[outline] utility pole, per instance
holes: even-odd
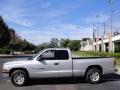
[[[110,25],[111,32],[112,34],[113,25],[113,21],[112,23],[113,15],[112,17],[113,12],[112,7],[112,0],[109,0],[110,10]]]
[[[106,32],[106,25],[104,21],[103,25],[104,27],[104,31],[103,35],[105,36]]]
[[[96,35],[95,25],[93,23],[93,39],[95,39]]]
[[[96,15],[97,21],[97,31],[96,44],[96,51],[99,51],[99,44],[98,46],[99,38],[99,25],[98,21],[99,17],[99,14]]]
[[[109,0],[110,10],[110,30],[111,28],[109,35],[109,40],[110,38],[109,43],[109,52],[112,52],[113,48],[112,44],[115,42],[112,43],[112,35],[113,29],[112,31],[113,27],[113,25],[112,18],[113,20],[112,13],[113,15],[112,4],[112,0]]]
[[[97,21],[97,35],[99,38],[99,16],[100,18],[99,14],[96,15]]]
[[[95,24],[93,24],[93,42],[96,42],[96,35]],[[96,45],[94,46],[93,44],[93,50],[96,51]]]

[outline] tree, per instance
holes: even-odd
[[[26,40],[22,40],[21,37],[19,37],[16,33],[14,29],[8,27],[6,23],[4,21],[2,17],[0,15],[0,48],[4,49],[5,50],[11,50],[11,49],[15,51],[21,51],[32,50],[36,48],[36,46],[31,43],[30,43]]]
[[[80,49],[80,40],[71,40],[69,44],[68,45],[68,46],[71,50],[76,51]]]
[[[9,32],[10,34],[8,26],[6,24],[1,16],[0,17],[0,47],[2,48],[9,44],[10,40],[10,35]]]
[[[70,42],[70,40],[68,39],[61,39],[60,42],[60,47],[65,47],[66,48]]]
[[[43,43],[39,45],[38,45],[36,49],[38,51],[45,49],[50,47],[50,43]]]
[[[52,38],[50,42],[50,47],[53,48],[59,47],[59,44],[58,46],[59,42],[59,39],[55,38]]]
[[[30,44],[27,40],[23,39],[25,40],[20,41],[19,45],[18,43],[19,49],[21,51],[31,51],[35,49],[37,47],[31,43]]]

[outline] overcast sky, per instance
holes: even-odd
[[[51,38],[61,38],[80,39],[86,37],[92,37],[92,25],[95,24],[96,24],[96,14],[98,13],[100,14],[100,18],[99,23],[108,22],[110,17],[109,13],[110,13],[108,0],[0,0],[0,15],[2,15],[8,25],[16,31],[21,37],[26,39],[31,42],[35,44],[39,44],[41,43],[50,41]],[[113,9],[118,17],[120,17],[120,0],[113,0]],[[120,22],[118,18],[117,17],[116,21]],[[101,32],[103,31],[101,27]],[[116,25],[118,24],[117,22]]]

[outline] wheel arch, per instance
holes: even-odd
[[[29,78],[29,74],[27,69],[26,68],[22,68],[20,67],[18,68],[12,68],[9,73],[9,77],[11,77],[12,73],[17,70],[21,70],[25,72],[26,72],[26,73],[28,76]]]
[[[91,65],[89,66],[88,66],[85,72],[85,76],[89,70],[93,68],[96,68],[100,70],[103,75],[103,68],[99,65]]]

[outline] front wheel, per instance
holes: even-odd
[[[102,73],[99,69],[95,68],[91,68],[91,70],[90,68],[86,74],[86,79],[89,83],[94,84],[99,83],[102,77]]]
[[[25,72],[21,70],[17,70],[13,72],[11,76],[11,82],[16,86],[22,86],[26,84],[27,80],[27,76],[26,72]]]

